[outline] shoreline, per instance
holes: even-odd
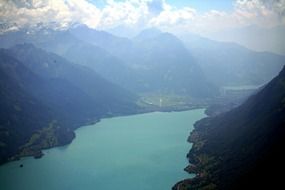
[[[200,146],[203,146],[203,138],[201,138],[201,131],[199,130],[200,122],[201,121],[208,117],[205,117],[200,120],[196,121],[194,125],[194,128],[190,134],[188,138],[188,143],[192,143],[192,148],[188,151],[187,155],[187,159],[189,164],[185,167],[184,171],[185,171],[190,174],[195,174],[195,176],[191,178],[184,179],[177,182],[172,188],[172,190],[177,190],[184,189],[186,188],[191,190],[195,190],[197,188],[194,186],[198,185],[204,181],[207,177],[207,173],[205,173],[203,166],[210,158],[210,157],[206,159],[205,155],[199,153]],[[209,188],[213,188],[216,184],[209,184]]]
[[[93,120],[87,121],[82,124],[78,126],[73,127],[73,129],[70,129],[71,137],[66,141],[62,143],[58,143],[49,145],[45,147],[38,147],[37,149],[33,149],[33,146],[29,151],[28,149],[28,153],[23,153],[19,152],[11,157],[5,162],[1,163],[0,166],[15,161],[19,161],[23,158],[27,158],[32,157],[35,159],[39,159],[43,157],[45,155],[43,151],[54,148],[60,147],[67,146],[72,143],[72,141],[76,138],[76,134],[75,131],[80,128],[91,125],[94,125],[98,123],[103,119],[108,119],[118,117],[124,117],[142,114],[157,112],[165,113],[178,112],[188,111],[198,109],[205,109],[205,113],[207,116],[206,111],[206,105],[190,105],[192,106],[180,107],[164,107],[162,108],[158,107],[151,109],[146,109],[138,110],[137,112],[133,113],[123,114],[119,114],[107,115],[100,118],[97,118]],[[57,137],[60,138],[62,137]]]

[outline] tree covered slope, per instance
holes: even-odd
[[[57,55],[48,53],[29,44],[25,44],[15,46],[10,49],[0,49],[0,88],[1,92],[0,105],[0,164],[16,157],[31,155],[38,157],[42,156],[41,149],[65,144],[71,141],[74,137],[73,129],[90,122],[94,122],[103,117],[117,115],[136,113],[139,109],[136,103],[138,97],[118,86],[107,81],[101,77],[95,72],[82,66],[73,64],[69,62]]]
[[[193,179],[181,181],[173,189],[236,189],[255,188],[260,185],[273,188],[283,184],[280,175],[283,171],[284,153],[283,155],[285,135],[285,67],[279,75],[275,78],[263,89],[257,94],[251,97],[241,106],[231,111],[213,118],[206,118],[196,123],[195,128],[189,137],[189,141],[194,143],[188,155],[189,160],[191,164],[186,169],[187,171],[197,173],[197,177]]]

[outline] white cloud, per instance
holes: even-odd
[[[190,31],[198,33],[207,33],[236,27],[240,27],[253,24],[261,26],[269,27],[282,24],[285,24],[285,0],[237,0],[234,4],[234,9],[230,12],[225,12],[214,10],[209,11],[205,13],[201,13],[191,7],[175,8],[168,4],[166,0],[128,0],[122,1],[106,0],[106,5],[102,8],[98,8],[87,0],[0,0],[0,24],[6,23],[7,25],[19,28],[29,26],[31,27],[40,25],[45,26],[51,26],[57,28],[65,28],[74,23],[82,23],[94,28],[106,29],[121,25],[143,28],[153,26],[166,30],[177,30]]]
[[[104,28],[113,27],[117,25],[121,25],[124,24],[129,25],[133,25],[137,24],[142,17],[148,13],[146,1],[145,3],[141,3],[138,1],[133,0],[131,1],[120,2],[116,2],[112,0],[108,0],[106,5],[101,11],[101,20],[99,26],[100,28]]]
[[[100,22],[101,18],[101,13],[99,9],[94,5],[85,0],[67,0],[69,1],[64,1],[67,6],[68,6],[70,14],[71,20],[73,20],[73,22],[77,22],[85,24],[91,27],[96,28]],[[56,0],[59,1],[61,0]]]
[[[238,0],[234,3],[234,7],[233,11],[229,12],[213,10],[203,13],[189,7],[185,7],[177,10],[166,10],[161,13],[158,17],[154,18],[150,21],[151,24],[173,32],[185,31],[189,31],[206,35],[206,34],[234,28],[238,28],[250,25],[256,25],[264,27],[271,27],[279,25],[285,24],[285,0]]]
[[[42,0],[0,0],[0,17],[2,23],[11,23],[15,24],[19,27],[27,27],[25,26],[34,27],[39,25],[44,26],[52,26],[58,28],[68,27],[72,23],[77,22],[86,24],[95,27],[99,24],[100,20],[100,10],[98,9],[92,4],[85,0],[50,0],[46,1]]]
[[[259,0],[246,0],[248,1],[242,0],[238,0],[235,5],[235,10],[232,16],[239,20],[241,24],[248,24],[246,25],[252,24],[266,26],[270,26],[279,24],[280,22],[278,13],[266,5],[263,1]]]
[[[152,18],[149,22],[150,25],[155,26],[168,26],[172,27],[175,25],[183,23],[186,21],[190,21],[194,19],[196,15],[196,10],[189,7],[186,7],[182,9],[180,9],[174,10],[170,7],[163,11],[156,17]]]

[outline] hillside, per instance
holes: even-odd
[[[1,87],[1,116],[0,129],[1,143],[0,150],[1,158],[0,163],[19,156],[33,155],[39,158],[42,154],[41,149],[65,144],[71,141],[74,137],[73,130],[78,127],[87,123],[98,121],[102,117],[135,113],[140,109],[136,104],[137,97],[126,90],[119,87],[105,80],[93,71],[82,66],[75,65],[56,55],[37,48],[30,44],[24,44],[15,46],[9,50],[5,49],[0,49]]]
[[[104,115],[109,112],[115,112],[114,113],[123,111],[128,112],[132,112],[132,108],[136,105],[133,103],[137,100],[137,96],[118,86],[110,82],[103,78],[98,74],[94,71],[89,69],[86,67],[74,64],[69,62],[63,58],[53,53],[49,53],[30,44],[24,44],[18,45],[10,49],[10,53],[19,60],[21,60],[24,65],[32,71],[43,78],[64,80],[65,82],[69,83],[79,89],[79,91],[90,97],[89,98],[96,104],[96,107],[93,106],[92,110],[97,110],[97,114],[100,112]],[[123,110],[119,106],[119,105],[125,106]],[[93,104],[89,103],[91,105]]]
[[[1,89],[0,98],[0,156],[0,165],[10,159],[14,159],[16,154],[23,156],[28,155],[41,156],[40,149],[58,145],[62,145],[71,141],[74,137],[74,133],[67,126],[63,127],[63,121],[60,115],[51,111],[50,107],[40,101],[29,92],[27,90],[28,86],[32,85],[36,88],[42,86],[42,88],[49,86],[49,82],[42,79],[29,70],[17,60],[10,56],[4,51],[1,48],[0,53],[0,91]],[[31,143],[26,148],[27,143]],[[38,137],[45,137],[41,139]]]
[[[185,180],[177,184],[173,189],[234,189],[255,188],[260,185],[271,189],[282,184],[280,172],[283,172],[283,166],[284,157],[282,151],[282,146],[284,145],[285,133],[284,129],[285,123],[285,106],[284,102],[285,98],[285,67],[276,78],[275,78],[263,89],[257,94],[248,99],[243,105],[231,111],[213,118],[206,118],[196,123],[194,131],[190,135],[189,141],[193,143],[193,147],[188,154],[190,165],[185,169],[191,173],[197,173],[197,177],[193,179]]]

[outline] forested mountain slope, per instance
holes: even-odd
[[[188,157],[191,164],[187,169],[190,172],[197,173],[197,177],[193,179],[183,181],[177,184],[173,189],[245,189],[249,188],[253,189],[260,185],[271,189],[276,188],[283,183],[280,175],[283,171],[284,154],[283,154],[285,135],[285,67],[276,78],[275,78],[263,89],[257,94],[251,97],[241,106],[231,111],[213,118],[206,118],[196,123],[194,131],[190,135],[189,141],[193,143],[193,147],[189,152]]]

